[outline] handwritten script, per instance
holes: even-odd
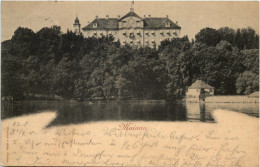
[[[27,121],[14,122],[9,123],[3,127],[2,141],[3,145],[2,154],[2,164],[15,165],[39,166],[46,165],[75,166],[160,166],[183,167],[207,167],[244,166],[244,165],[252,151],[248,150],[244,140],[238,133],[231,132],[233,131],[220,129],[217,125],[213,124],[209,126],[201,123],[196,127],[197,123],[182,123],[179,127],[178,123],[171,123],[164,128],[154,127],[151,123],[146,123],[139,126],[133,123],[104,123],[85,124],[77,126],[66,126],[47,128],[37,128],[35,124]]]

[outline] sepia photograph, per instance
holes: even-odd
[[[144,167],[259,167],[259,1],[86,1],[58,1],[1,1],[1,156],[0,165],[5,166],[109,166]]]

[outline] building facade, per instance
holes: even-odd
[[[188,86],[188,90],[186,94],[186,97],[195,97],[206,96],[210,96],[214,95],[214,87],[213,87],[209,85],[203,81],[201,80],[197,80],[197,81],[193,83],[189,88]]]
[[[86,26],[82,28],[82,34],[86,37],[99,37],[112,35],[115,39],[115,41],[119,40],[121,45],[126,45],[126,44],[145,47],[145,46],[154,47],[158,47],[161,43],[161,41],[174,38],[179,37],[181,28],[176,21],[175,23],[168,18],[168,16],[164,17],[165,18],[151,17],[149,14],[148,17],[141,17],[135,13],[133,8],[131,8],[129,13],[122,17],[118,16],[118,18],[109,18],[108,14],[105,18],[98,18],[98,16],[90,23]],[[76,18],[74,26],[74,33],[80,33],[80,26],[78,18]]]

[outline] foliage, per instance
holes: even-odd
[[[66,99],[76,98],[82,100],[88,98],[98,98],[102,97],[107,98],[135,98],[158,99],[169,99],[174,100],[183,97],[188,86],[189,86],[199,78],[211,85],[215,87],[217,94],[248,94],[258,89],[259,62],[258,37],[253,29],[249,28],[234,30],[227,27],[221,28],[217,30],[210,28],[202,29],[196,36],[196,41],[190,42],[187,36],[163,41],[158,49],[146,47],[142,48],[123,46],[111,36],[104,36],[100,38],[85,38],[81,35],[77,35],[70,31],[62,33],[59,26],[55,26],[48,28],[46,27],[35,33],[31,29],[19,27],[15,32],[11,40],[2,42],[2,96],[11,96],[17,99],[25,98],[37,95],[43,95],[52,98],[56,95]]]
[[[236,47],[241,50],[244,49],[258,49],[259,47],[259,35],[256,34],[255,30],[249,27],[235,30],[231,28],[227,27],[223,27],[217,30],[208,27],[203,29],[198,33],[195,36],[196,41],[194,42],[199,42],[207,45],[208,46],[215,46],[221,41],[226,41],[232,45],[234,47]]]
[[[231,44],[233,44],[233,42],[235,34],[235,30],[231,28],[227,27],[223,27],[217,30],[220,35],[221,39],[221,40],[229,42]]]
[[[246,71],[239,75],[239,77],[237,79],[236,83],[237,93],[240,94],[247,94],[247,95],[251,93],[255,90],[258,90],[259,88],[259,75],[253,73],[249,71]]]
[[[206,44],[208,46],[215,46],[220,42],[221,38],[220,34],[217,30],[210,28],[206,27],[208,28],[201,29],[199,33],[195,35],[195,40],[196,38],[195,42],[200,42]]]

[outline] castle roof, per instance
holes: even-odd
[[[163,18],[152,17],[142,18],[132,11],[131,11],[119,19],[117,18],[97,18],[93,20],[93,21],[83,28],[83,30],[87,30],[102,29],[118,29],[118,22],[119,22],[128,17],[135,17],[139,18],[144,21],[144,29],[181,29],[181,27],[176,23],[175,23],[167,17]],[[170,26],[169,27],[165,27],[166,22],[170,22]],[[94,28],[93,24],[97,23],[95,24],[97,24],[96,28]]]
[[[202,80],[198,80],[192,84],[189,88],[190,89],[202,89],[202,88],[206,89],[210,89],[215,88],[209,85],[203,81]]]
[[[97,18],[95,19],[89,24],[83,28],[83,30],[98,29],[117,29],[118,27],[118,19],[116,18]],[[93,28],[93,24],[96,23],[97,23],[97,28]]]
[[[131,11],[124,16],[119,19],[119,21],[123,20],[124,18],[131,17],[136,17],[142,19],[141,17],[134,12],[132,11]]]
[[[173,28],[178,29],[182,28],[168,18],[162,18],[150,17],[148,18],[144,18],[145,28],[168,28],[172,29]],[[168,22],[170,22],[170,27],[165,27],[165,24]]]
[[[80,24],[79,21],[78,17],[75,18],[74,26],[76,24]]]

